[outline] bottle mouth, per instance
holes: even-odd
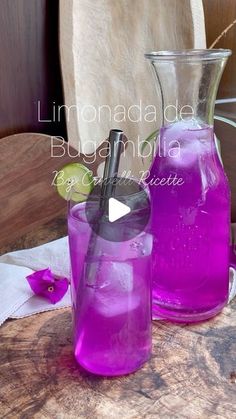
[[[200,61],[205,60],[203,61],[218,60],[223,59],[229,57],[233,52],[229,49],[187,49],[183,50],[177,50],[155,51],[145,54],[145,58],[154,61],[171,61],[175,60],[186,61]]]

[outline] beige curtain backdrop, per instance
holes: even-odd
[[[133,174],[137,176],[143,168],[147,168],[150,163],[149,159],[142,160],[139,154],[141,142],[160,125],[160,115],[161,103],[156,91],[150,69],[144,57],[145,52],[157,50],[191,48],[206,48],[203,6],[201,0],[60,0],[60,40],[61,62],[65,98],[68,135],[70,144],[79,151],[85,153],[92,153],[104,139],[106,139],[111,128],[122,128],[129,140],[135,144],[135,150],[131,143],[121,161],[121,171],[131,169]],[[157,107],[157,118],[154,122],[154,109],[152,105]]]

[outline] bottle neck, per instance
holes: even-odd
[[[213,125],[215,101],[219,83],[227,59],[224,57],[213,60],[206,61],[199,59],[185,61],[176,59],[165,61],[152,60],[152,67],[154,72],[158,90],[161,97],[162,106],[160,110],[162,117],[162,125],[165,126],[180,121],[192,122],[202,125]]]

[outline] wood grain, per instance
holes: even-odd
[[[0,407],[1,417],[8,418],[42,419],[47,418],[73,419],[77,418],[120,419],[142,418],[185,419],[203,419],[207,418],[230,419],[236,417],[236,302],[226,309],[223,314],[206,323],[192,326],[180,326],[157,321],[153,326],[153,354],[151,360],[140,370],[130,376],[109,379],[96,377],[84,371],[78,366],[73,358],[71,336],[71,316],[69,310],[62,310],[15,321],[9,321],[0,328]]]
[[[82,418],[109,419],[207,419],[233,419],[236,414],[236,299],[231,305],[224,309],[223,313],[210,321],[195,325],[178,325],[162,322],[155,322],[153,326],[153,354],[151,360],[141,369],[134,374],[124,377],[107,379],[94,376],[82,370],[75,362],[72,351],[70,311],[67,309],[40,314],[24,319],[7,321],[0,329],[0,417],[6,419],[78,419]],[[51,171],[54,167],[61,167],[63,159],[56,164],[49,154],[49,137],[35,134],[27,134],[3,140],[0,156],[2,156],[0,176],[1,184],[1,230],[4,234],[0,252],[35,246],[66,235],[66,224],[63,214],[65,205],[52,190],[49,183]],[[33,211],[27,209],[34,198]]]
[[[157,95],[144,53],[155,50],[190,48],[205,48],[204,14],[201,0],[170,0],[166,1],[158,0],[121,0],[117,2],[106,0],[96,3],[92,0],[60,0],[60,44],[62,75],[64,89],[65,103],[69,109],[73,109],[66,117],[69,143],[76,149],[91,153],[106,137],[111,128],[119,128],[123,130],[132,144],[129,144],[125,157],[121,159],[120,170],[131,170],[133,174],[140,177],[140,170],[150,167],[150,158],[142,159],[140,155],[139,143],[149,136],[161,124],[161,99]],[[157,116],[155,120],[150,117],[145,118],[147,112],[153,110],[153,106],[157,106]],[[141,104],[141,118],[137,108]],[[126,116],[121,116],[123,108]]]
[[[26,131],[43,132],[49,134],[66,136],[64,115],[62,113],[60,121],[52,122],[42,122],[38,121],[37,102],[41,102],[41,120],[53,120],[53,104],[59,105],[63,103],[58,46],[58,0],[1,0],[0,26],[1,54],[0,77],[0,137]]]
[[[206,34],[208,48],[227,26],[236,19],[236,4],[235,0],[203,0],[204,12],[205,12]],[[229,59],[222,78],[218,94],[218,97],[222,98],[227,97],[236,97],[236,61],[235,57],[236,51],[236,24],[225,36],[224,35],[214,48],[228,48],[233,51],[233,55]]]
[[[66,154],[62,157],[51,157],[51,137],[43,134],[31,134],[27,133],[6,137],[0,141],[0,211],[1,215],[0,222],[0,245],[6,248],[8,243],[12,243],[23,235],[34,231],[39,225],[66,213],[66,202],[58,196],[52,184],[54,175],[53,171],[61,169],[65,163],[74,160]]]
[[[78,156],[77,151],[72,148],[66,143],[56,137],[33,133],[23,133],[3,138],[0,142],[0,219],[0,245],[3,253],[8,251],[9,245],[15,242],[15,248],[31,247],[29,240],[34,237],[35,228],[41,228],[42,223],[49,222],[50,226],[55,222],[59,223],[65,220],[67,208],[66,201],[60,198],[52,184],[56,171],[60,170],[67,162],[80,162],[87,166],[96,176],[98,165],[104,160],[105,156],[104,150],[107,143],[105,142],[98,148],[97,154],[102,147],[103,151],[102,156],[90,154]],[[128,141],[124,136],[124,146],[122,153]],[[24,243],[24,237],[27,233],[26,243]],[[47,223],[45,228],[50,228]]]

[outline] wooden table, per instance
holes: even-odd
[[[153,324],[153,352],[151,360],[140,370],[128,376],[119,378],[100,378],[85,372],[77,366],[73,357],[71,339],[71,319],[70,310],[66,309],[40,314],[24,319],[7,321],[0,329],[0,418],[41,419],[64,419],[91,418],[106,419],[157,418],[202,419],[206,418],[229,419],[236,418],[236,300],[224,309],[223,313],[212,320],[201,324],[182,326],[159,321]],[[66,235],[66,228],[62,202],[62,213],[57,207],[57,214],[50,219],[38,216],[38,221],[33,231],[21,231],[21,237],[17,233],[2,249],[7,250],[32,246]]]

